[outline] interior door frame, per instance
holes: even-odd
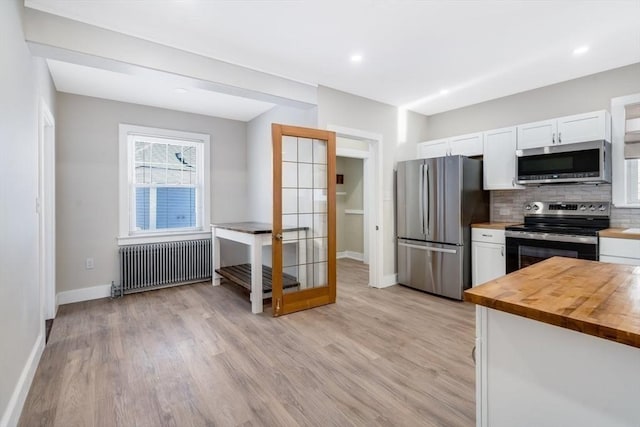
[[[55,121],[50,109],[45,100],[41,99],[39,112],[38,135],[38,195],[37,206],[39,217],[39,277],[41,322],[43,326],[45,319],[54,319],[57,311],[56,297],[55,270]]]
[[[369,232],[364,234],[369,238],[367,243],[369,263],[369,286],[376,288],[385,288],[383,277],[383,246],[381,241],[384,231],[383,223],[382,182],[382,157],[381,153],[383,137],[379,134],[352,128],[329,124],[326,129],[336,132],[336,136],[368,142],[369,150],[366,157],[362,157],[364,161],[364,175],[365,215],[364,219]],[[336,148],[337,155],[348,157],[357,157],[356,150],[349,150]]]
[[[336,205],[336,163],[335,159],[336,137],[335,132],[325,130],[285,125],[272,123],[273,189],[272,259],[272,309],[274,317],[336,302],[336,217],[335,213]],[[327,254],[327,286],[306,289],[285,294],[283,290],[282,275],[283,269],[282,212],[282,136],[289,136],[327,141]]]

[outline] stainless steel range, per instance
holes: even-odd
[[[527,202],[524,207],[524,223],[506,227],[506,271],[509,273],[554,256],[560,256],[592,260],[598,260],[598,231],[609,228],[610,203],[599,202]]]

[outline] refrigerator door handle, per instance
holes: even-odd
[[[456,254],[458,250],[452,249],[440,248],[425,246],[409,244],[401,242],[399,242],[398,245],[401,246],[416,249],[434,252],[440,252],[445,253]]]
[[[430,218],[431,203],[430,194],[430,179],[429,168],[427,165],[426,170],[426,186],[427,190],[426,205],[424,208],[426,211],[427,220],[427,224],[426,229],[427,233],[424,233],[431,235]]]
[[[421,225],[422,235],[426,234],[425,230],[424,211],[424,185],[425,165],[421,163],[420,168],[420,173],[419,196],[419,218]]]

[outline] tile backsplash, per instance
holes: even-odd
[[[523,222],[523,206],[527,201],[611,201],[611,184],[602,184],[600,185],[555,185],[530,187],[520,190],[505,190],[491,191],[491,220],[497,222]],[[625,228],[640,227],[640,209],[616,208],[612,206],[611,211],[611,226]]]

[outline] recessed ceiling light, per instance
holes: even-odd
[[[447,95],[450,91],[447,89],[443,89],[440,91],[440,95]]]
[[[182,88],[178,88],[174,89],[174,92],[179,94],[183,94],[188,92],[188,89]]]
[[[363,56],[360,54],[356,54],[352,55],[351,58],[350,58],[352,62],[357,63],[361,62],[363,60]]]
[[[585,53],[589,50],[589,46],[585,45],[583,46],[581,46],[573,50],[573,54],[576,55],[581,55]]]

